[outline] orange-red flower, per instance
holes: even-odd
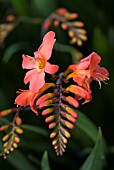
[[[104,68],[99,66],[98,64],[100,63],[101,59],[99,55],[96,53],[94,52],[92,53],[87,57],[81,60],[79,63],[72,65],[69,66],[65,73],[66,76],[67,74],[66,80],[70,80],[68,79],[73,78],[74,81],[79,85],[83,87],[89,91],[90,91],[90,87],[89,86],[92,81],[93,80],[94,80],[98,81],[101,87],[101,83],[99,82],[104,81],[107,80],[109,75],[108,71]]]
[[[34,92],[30,90],[23,90],[17,91],[18,94],[20,94],[16,97],[15,102],[17,105],[22,106],[28,106],[30,105],[32,111],[38,115],[37,106],[39,106],[40,103],[37,103],[37,99],[39,101],[40,99],[39,98],[43,92],[47,90],[47,89],[51,87],[55,87],[55,84],[53,83],[45,83],[42,87],[38,92]],[[50,97],[49,95],[48,97]]]
[[[29,106],[30,105],[32,111],[36,113],[37,116],[38,114],[35,103],[35,99],[38,95],[39,94],[29,90],[21,90],[16,93],[20,94],[16,97],[15,102],[17,105],[22,106]]]
[[[53,74],[58,71],[58,65],[53,65],[48,62],[49,58],[50,59],[52,52],[53,46],[55,42],[54,36],[55,38],[55,33],[52,31],[50,31],[44,36],[42,44],[40,46],[36,52],[34,53],[34,57],[31,57],[27,55],[24,55],[22,56],[23,58],[22,68],[25,69],[31,69],[31,70],[27,72],[24,79],[24,83],[27,84],[29,82],[30,82],[30,86],[29,87],[30,91],[38,92],[39,89],[44,85],[45,81],[45,72],[51,74]]]

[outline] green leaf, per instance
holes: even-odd
[[[93,43],[92,41],[93,50],[94,50],[100,54],[101,56],[105,56],[106,54],[106,57],[109,53],[110,49],[109,44],[107,38],[99,27],[97,27],[94,29],[93,36],[93,41],[92,39]]]
[[[26,49],[24,48],[28,46],[28,43],[26,42],[18,42],[20,43],[16,43],[11,45],[6,49],[4,54],[3,57],[2,61],[5,63],[7,63],[11,58],[14,54],[15,53],[19,50],[22,49]]]
[[[10,2],[16,12],[20,15],[30,15],[30,11],[31,11],[29,6],[28,3],[29,5],[28,0],[10,0]]]
[[[80,169],[81,170],[102,170],[104,157],[103,149],[102,138],[102,133],[100,127],[98,133],[98,134],[95,146],[94,147],[87,159]]]
[[[48,159],[48,155],[47,151],[45,151],[42,158],[41,163],[41,170],[51,170],[50,167]]]
[[[35,168],[24,155],[20,152],[16,150],[8,156],[7,159],[10,163],[11,164],[14,166],[16,170],[39,170]]]
[[[48,136],[48,132],[44,129],[43,128],[31,125],[26,125],[28,124],[25,125],[24,123],[21,127],[25,130],[31,131],[42,135],[47,137]]]
[[[32,0],[31,3],[32,7],[34,10],[35,15],[41,14],[39,15],[41,16],[46,17],[52,12],[56,9],[57,5],[56,1],[50,0]]]
[[[75,111],[78,113],[78,117],[77,121],[75,125],[75,129],[77,129],[77,128],[82,131],[95,143],[96,142],[97,132],[97,128],[89,118],[84,115],[81,111],[77,110]]]

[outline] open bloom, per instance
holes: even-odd
[[[40,102],[39,104],[37,101],[43,92],[47,90],[47,89],[51,87],[55,87],[55,84],[53,83],[45,83],[42,87],[38,92],[36,92],[29,90],[23,90],[17,91],[18,94],[20,94],[16,97],[15,102],[18,106],[22,106],[27,107],[25,106],[30,106],[31,110],[38,115],[37,106],[39,106]]]
[[[93,80],[94,80],[98,81],[100,86],[101,86],[101,81],[103,81],[107,80],[109,75],[108,71],[104,67],[100,67],[98,64],[100,63],[101,59],[99,55],[94,52],[92,53],[87,57],[83,59],[78,63],[73,65],[70,65],[65,73],[67,76],[66,78],[67,80],[71,78],[72,77],[75,82],[79,85],[83,87],[89,91],[90,91],[90,87],[89,86],[92,81]]]
[[[39,50],[34,53],[34,57],[31,57],[27,55],[23,55],[22,58],[23,56],[22,68],[25,69],[31,69],[31,70],[27,72],[24,79],[24,83],[27,84],[29,82],[30,82],[29,89],[31,91],[38,92],[39,89],[44,85],[45,81],[45,72],[51,74],[53,74],[58,71],[58,65],[53,65],[48,62],[49,58],[50,59],[52,52],[53,46],[55,42],[54,36],[55,38],[55,33],[52,31],[50,31],[44,36],[43,41],[39,48],[37,49]]]

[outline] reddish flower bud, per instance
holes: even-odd
[[[4,131],[8,129],[11,125],[12,124],[7,124],[9,125],[4,125],[0,127],[0,131]]]
[[[53,138],[57,135],[58,131],[59,130],[55,130],[50,134],[50,138]]]
[[[2,138],[2,141],[4,141],[8,140],[11,135],[11,133],[10,133],[6,135]]]
[[[39,105],[46,100],[52,98],[54,95],[54,93],[48,93],[42,96],[36,101],[36,105],[38,106]]]
[[[47,108],[49,109],[45,109],[42,113],[43,116],[47,115],[52,112],[53,112],[54,109],[52,108]]]
[[[18,143],[20,142],[20,140],[18,136],[15,136],[14,139],[15,142]]]
[[[65,112],[61,112],[62,116],[63,116],[69,120],[70,121],[74,123],[75,121],[76,123],[76,119],[74,117],[69,114]]]
[[[61,123],[67,127],[71,129],[75,126],[69,122],[65,120],[61,119]]]
[[[55,27],[59,26],[60,22],[59,20],[55,20],[53,23]]]
[[[50,124],[49,125],[49,129],[55,128],[54,127],[58,124],[54,122]]]
[[[66,101],[67,101],[72,105],[77,108],[79,107],[79,102],[74,98],[70,96],[68,96],[67,98],[66,96]]]
[[[0,112],[0,117],[2,117],[6,116],[12,112],[12,110],[10,109],[5,110]]]
[[[15,130],[17,133],[22,134],[23,132],[23,130],[21,128],[17,127],[16,126]]]
[[[52,115],[48,117],[45,119],[45,122],[49,122],[53,120],[55,117],[56,116]]]
[[[20,117],[18,115],[15,120],[17,125],[19,125],[19,127],[22,123],[22,121]]]
[[[40,104],[39,103],[39,107],[40,109],[44,107],[50,105],[48,104],[52,104],[53,101],[51,100],[47,100],[45,101]]]
[[[64,136],[66,136],[68,138],[72,137],[71,136],[69,132],[67,131],[69,130],[67,130],[63,127],[61,125],[60,129]]]

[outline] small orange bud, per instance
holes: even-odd
[[[82,34],[86,34],[88,32],[84,29],[79,29],[81,28],[77,29],[76,29],[78,33]]]
[[[58,140],[58,138],[56,138],[52,141],[52,145],[53,145],[57,144]]]
[[[75,35],[74,31],[70,30],[69,31],[68,33],[71,38],[75,36]]]
[[[54,123],[52,123],[49,125],[49,129],[51,129],[55,127],[56,125],[55,121]]]
[[[54,147],[54,149],[57,149],[58,147],[57,143]]]
[[[86,41],[87,40],[87,36],[85,35],[81,35],[80,38],[84,41]]]
[[[15,136],[14,141],[17,143],[21,142],[20,141],[19,137]]]
[[[55,27],[59,26],[60,23],[59,20],[55,20],[53,23]]]
[[[78,115],[74,110],[69,107],[66,107],[66,111],[71,114],[75,119],[76,117],[77,119]]]
[[[12,110],[8,109],[0,112],[0,117],[2,117],[6,116],[12,112]]]
[[[12,147],[11,146],[10,151],[13,152],[14,148]]]
[[[13,143],[13,147],[16,148],[18,147],[17,143]]]
[[[62,16],[63,16],[68,12],[67,9],[63,8],[60,8],[56,10],[56,13]]]
[[[0,131],[4,131],[8,129],[10,126],[10,124],[6,125],[0,127]]]
[[[39,103],[39,107],[40,109],[44,107],[50,105],[48,104],[52,104],[53,101],[51,100],[47,100],[45,101],[40,104]]]
[[[17,125],[21,125],[22,123],[22,121],[20,117],[19,116],[15,118],[17,119],[15,120]]]
[[[68,96],[67,98],[66,96],[66,101],[67,101],[72,105],[77,108],[79,107],[79,102],[74,98],[70,96]]]
[[[72,44],[76,43],[77,42],[77,38],[75,37],[73,37],[70,42]]]
[[[17,127],[16,126],[15,130],[17,133],[22,134],[23,132],[23,130],[21,128]]]
[[[65,129],[65,128],[61,126],[60,128],[63,135],[67,137],[68,138],[72,137],[71,136],[67,129]]]
[[[45,94],[39,98],[36,102],[36,104],[37,106],[46,101],[54,96],[54,93],[48,93],[46,94]]]
[[[43,25],[43,29],[48,30],[50,26],[52,21],[51,20],[47,20]]]
[[[66,114],[66,118],[70,121],[74,123],[76,122],[76,119],[72,116],[68,114]]]
[[[2,141],[6,141],[10,136],[12,134],[9,134],[5,135],[2,139]]]
[[[48,117],[45,119],[45,122],[49,122],[53,120],[53,119],[56,117],[52,115]]]
[[[62,29],[65,30],[69,27],[68,26],[67,23],[62,23],[61,26]]]
[[[62,135],[61,134],[61,138],[64,144],[67,144],[67,139]],[[62,146],[65,148],[65,145]]]
[[[83,27],[84,25],[84,23],[80,21],[75,21],[77,22],[73,22],[73,26],[79,27]]]
[[[63,124],[64,125],[69,128],[71,129],[75,126],[69,122],[65,120],[61,119],[61,121]]]
[[[50,138],[54,138],[58,132],[58,130],[53,131],[50,135]]]
[[[82,42],[81,39],[78,39],[77,44],[78,46],[82,46]]]
[[[49,109],[45,109],[42,113],[43,116],[47,115],[52,112],[53,112],[54,109],[52,108],[47,108]]]
[[[7,147],[8,143],[9,142],[5,142],[3,146],[5,149]]]
[[[78,16],[78,14],[76,13],[71,13],[67,12],[65,15],[65,18],[68,20],[76,19]]]

